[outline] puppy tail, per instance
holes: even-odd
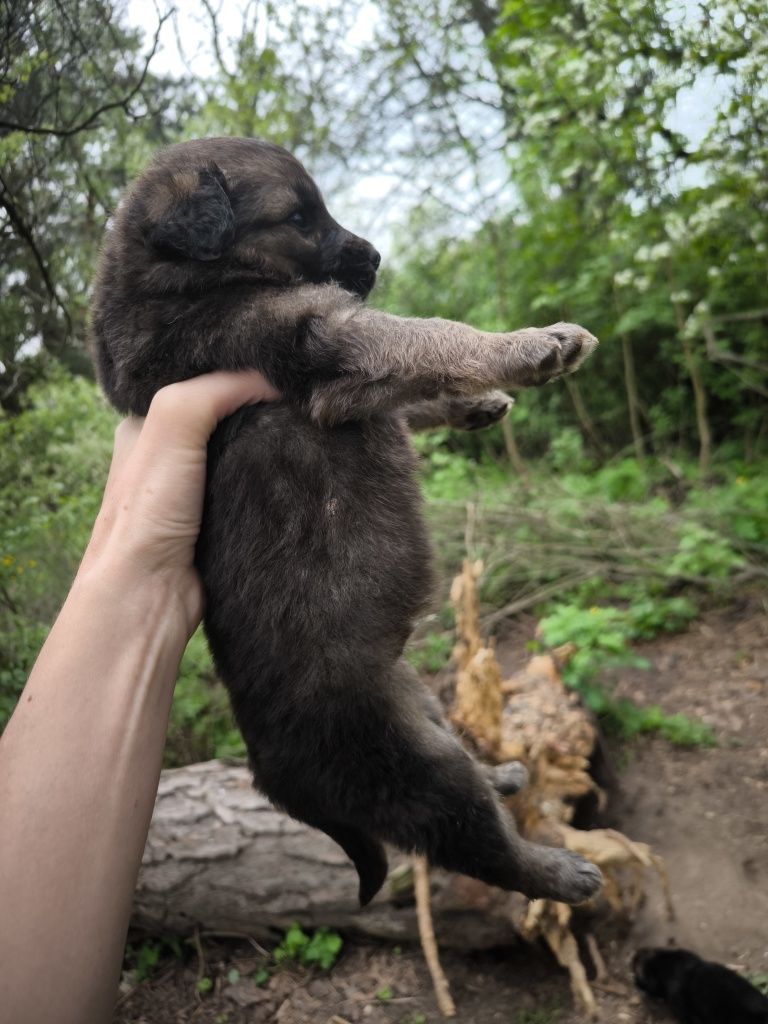
[[[332,838],[345,852],[355,865],[359,878],[359,900],[361,908],[366,906],[382,887],[388,873],[388,863],[383,845],[378,841],[354,826],[337,823],[321,825],[322,830]]]

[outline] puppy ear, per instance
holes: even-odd
[[[174,180],[174,197],[164,214],[150,230],[148,240],[163,255],[210,262],[219,258],[233,242],[235,221],[225,177],[216,164],[212,163],[198,171],[194,177],[186,174]]]

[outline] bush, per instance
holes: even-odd
[[[245,745],[235,723],[225,688],[217,679],[204,634],[201,627],[193,636],[182,659],[172,705],[164,761],[165,767],[173,767],[220,757],[244,757],[246,753]]]
[[[110,460],[116,417],[107,407],[93,383],[57,372],[49,381],[29,390],[26,407],[17,417],[0,416],[0,604],[0,729],[8,719],[52,622],[67,593],[98,510]]]

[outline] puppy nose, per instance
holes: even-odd
[[[381,257],[380,253],[376,250],[372,248],[369,257],[371,263],[375,271],[379,268],[381,261]]]

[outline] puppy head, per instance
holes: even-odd
[[[343,228],[329,215],[317,186],[298,161],[281,147],[256,140],[233,138],[213,138],[178,144],[162,152],[129,193],[118,216],[123,228],[120,235],[131,248],[131,264],[141,266],[151,285],[165,292],[251,282],[287,283],[305,281],[320,283],[334,281],[364,297],[374,284],[380,256],[369,243]]]
[[[661,998],[674,996],[684,982],[688,970],[699,961],[696,955],[683,950],[672,948],[640,948],[634,955],[632,965],[636,986],[651,996]]]

